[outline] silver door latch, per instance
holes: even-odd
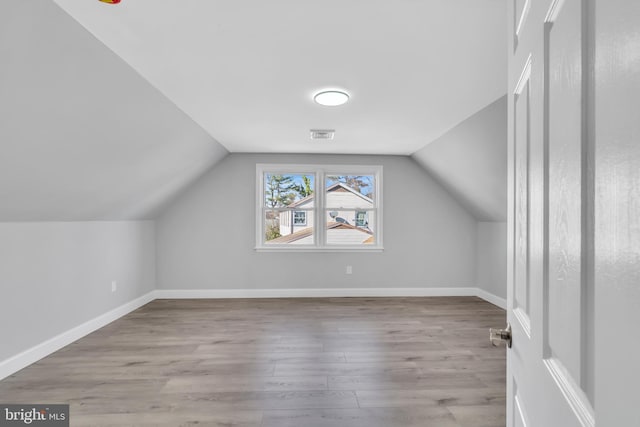
[[[497,347],[504,343],[505,343],[508,348],[512,348],[512,331],[511,326],[512,325],[508,324],[506,329],[490,328],[490,340],[492,344]]]

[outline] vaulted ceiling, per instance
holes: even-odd
[[[506,90],[506,8],[503,0],[362,0],[358,1],[258,0],[225,1],[219,0],[124,0],[116,6],[93,0],[54,0],[65,10],[231,152],[302,152],[392,154],[411,154],[503,95]],[[325,88],[343,88],[351,94],[351,101],[344,106],[331,108],[318,106],[312,102],[313,93]],[[309,130],[318,128],[336,129],[336,140],[328,142],[309,141]]]
[[[50,0],[10,0],[3,4],[0,22],[0,221],[60,221],[133,219],[153,217],[163,206],[197,177],[228,153],[224,148],[165,97]]]
[[[230,152],[415,154],[420,163],[445,182],[451,174],[439,174],[445,154],[435,163],[425,158],[443,150],[419,150],[434,140],[440,147],[450,131],[506,93],[506,8],[503,0],[387,0],[310,2],[305,0],[246,1],[194,0],[123,0],[118,6],[90,0],[8,0],[0,17],[0,221],[103,220],[154,218],[169,201]],[[331,87],[344,88],[352,95],[349,104],[334,108],[320,107],[311,100],[315,91]],[[335,128],[335,141],[309,141],[310,128]],[[468,207],[488,205],[483,200],[467,203],[475,194],[463,194],[458,198]],[[448,186],[451,192],[473,193],[472,188],[455,182]],[[496,174],[495,170],[476,163],[477,174]],[[469,122],[491,127],[495,120]]]

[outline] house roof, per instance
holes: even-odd
[[[366,201],[373,204],[373,200],[369,197],[365,196],[354,189],[342,183],[338,182],[326,188],[326,192],[330,192],[342,189],[352,193],[360,197]],[[305,197],[295,202],[287,206],[289,207],[295,207],[314,199],[314,194]]]
[[[279,237],[275,239],[268,241],[269,244],[275,243],[276,244],[282,244],[291,243],[306,237],[313,235],[314,227],[308,227],[301,230],[288,235]],[[327,229],[350,229],[357,230],[363,233],[370,235],[371,237],[367,238],[363,243],[370,244],[374,243],[373,234],[371,231],[348,224],[336,222],[329,222],[327,225]]]

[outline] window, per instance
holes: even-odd
[[[256,168],[257,176],[257,195],[256,250],[328,251],[382,250],[382,166],[339,166],[258,164]]]
[[[294,211],[294,225],[306,225],[306,211]]]

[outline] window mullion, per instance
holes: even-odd
[[[317,194],[315,208],[316,212],[314,216],[315,216],[316,224],[315,231],[316,229],[316,237],[319,247],[325,247],[326,243],[325,241],[326,235],[324,228],[324,215],[325,195],[323,190],[324,188],[324,172],[321,170],[316,170],[316,194]]]

